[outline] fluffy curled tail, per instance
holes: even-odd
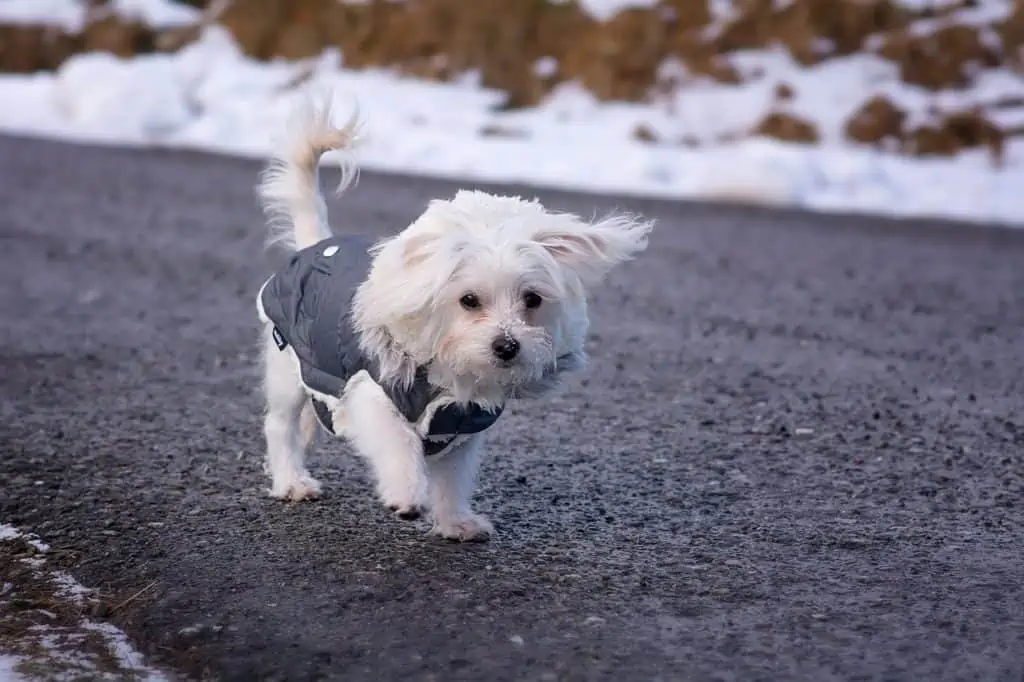
[[[343,151],[341,162],[342,177],[336,192],[342,192],[355,178],[357,171],[351,152],[359,140],[360,124],[357,111],[340,128],[332,123],[332,109],[329,97],[320,105],[310,97],[297,108],[286,135],[261,175],[258,196],[269,221],[270,233],[267,244],[281,244],[293,250],[305,248],[331,236],[326,204],[320,191],[318,179],[318,166],[321,156],[330,151]]]

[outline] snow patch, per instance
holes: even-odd
[[[19,561],[33,570],[29,576],[22,575],[0,586],[0,612],[4,612],[5,601],[23,592],[37,599],[42,596],[50,608],[23,609],[5,616],[5,630],[0,639],[0,682],[26,682],[30,679],[83,679],[110,680],[131,679],[143,682],[166,682],[167,678],[161,673],[147,666],[142,656],[132,647],[124,633],[113,625],[94,621],[81,615],[96,601],[93,591],[83,586],[65,572],[48,567],[48,546],[33,535],[24,533],[11,525],[0,524],[0,552],[5,551],[3,544],[21,540],[40,554],[20,557]],[[20,667],[33,670],[32,678],[19,672]],[[24,545],[16,545],[14,551],[18,551]]]
[[[78,32],[84,27],[89,9],[88,0],[0,0],[0,22],[15,24],[42,24],[56,26],[70,32]],[[139,21],[155,28],[171,28],[196,23],[201,15],[200,11],[190,6],[168,0],[111,0],[110,9],[123,17]]]
[[[78,32],[84,24],[86,8],[85,3],[72,0],[0,0],[0,18],[4,23],[15,24],[44,24],[56,26],[71,32]]]
[[[35,536],[23,534],[20,530],[13,526],[6,524],[0,523],[0,541],[8,541],[20,538],[33,547],[41,552],[49,551],[49,545],[42,542]]]
[[[620,12],[625,10],[634,8],[649,9],[657,6],[660,0],[577,0],[577,4],[588,14],[599,21],[606,21],[610,19]]]
[[[4,524],[0,524],[0,541],[12,540],[21,536],[21,532],[12,526]]]
[[[22,675],[16,672],[16,667],[25,660],[20,657],[9,656],[0,654],[0,682],[29,682]]]
[[[202,14],[198,9],[178,2],[172,2],[168,0],[111,0],[111,4],[115,11],[125,17],[134,19],[155,28],[169,28],[190,25],[196,23]]]

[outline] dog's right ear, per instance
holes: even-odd
[[[403,264],[407,268],[414,268],[425,263],[434,252],[438,238],[437,234],[424,233],[411,236],[404,240],[402,251]]]

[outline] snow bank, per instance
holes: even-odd
[[[516,182],[583,191],[685,199],[731,199],[828,211],[853,211],[900,216],[924,216],[1024,224],[1024,203],[1017,196],[1024,183],[1024,143],[1010,140],[1002,167],[995,167],[985,151],[971,151],[953,158],[915,159],[852,146],[841,135],[841,124],[868,93],[881,92],[922,119],[936,105],[955,106],[961,101],[1020,95],[1022,79],[1009,73],[984,74],[969,92],[936,96],[900,82],[891,64],[867,55],[856,55],[804,69],[783,53],[753,52],[737,55],[738,68],[764,75],[740,86],[697,81],[654,104],[601,103],[573,84],[562,85],[538,108],[501,112],[502,93],[481,89],[472,75],[457,83],[441,84],[403,78],[385,70],[346,71],[337,51],[300,63],[259,63],[244,56],[226,31],[210,26],[199,41],[174,54],[152,54],[124,60],[101,54],[76,55],[56,73],[0,77],[0,129],[10,133],[103,143],[194,148],[254,157],[267,155],[295,101],[306,89],[331,90],[348,102],[358,102],[368,125],[369,139],[361,154],[363,168],[482,181]],[[821,132],[822,144],[810,148],[742,135],[773,106],[813,121]],[[780,105],[771,95],[779,81],[791,85],[793,97]],[[657,142],[639,140],[638,126],[654,132]]]
[[[70,32],[77,32],[85,25],[85,18],[89,8],[86,0],[0,0],[0,17],[5,23],[48,24],[62,27]],[[195,8],[166,0],[110,0],[111,9],[126,18],[138,20],[155,28],[168,28],[192,24],[198,19],[200,12]]]

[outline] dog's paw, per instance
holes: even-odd
[[[469,514],[456,517],[435,520],[431,534],[450,540],[460,542],[483,542],[489,540],[494,533],[494,528],[486,517],[476,514]]]
[[[397,482],[383,481],[378,485],[378,492],[380,499],[387,508],[394,512],[397,517],[404,520],[413,520],[421,517],[426,507],[426,484],[425,479],[421,481],[401,481]]]
[[[285,480],[274,484],[270,492],[271,497],[288,501],[316,500],[320,497],[322,490],[321,484],[315,479],[308,475],[304,475],[297,478]]]
[[[394,513],[396,517],[402,520],[410,521],[419,519],[423,514],[424,508],[416,505],[410,506],[388,505],[388,508]]]

